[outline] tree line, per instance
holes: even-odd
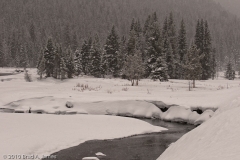
[[[40,56],[49,36],[53,38],[53,43],[59,43],[64,51],[70,44],[71,50],[75,51],[76,45],[80,51],[82,46],[89,36],[94,37],[97,32],[98,34],[100,45],[103,46],[112,27],[114,25],[121,42],[121,37],[124,36],[129,39],[129,30],[133,16],[143,27],[149,14],[155,10],[162,29],[162,27],[166,16],[172,11],[175,18],[176,28],[177,32],[180,28],[181,19],[184,18],[185,22],[187,42],[189,47],[194,39],[196,22],[199,18],[209,21],[209,28],[212,38],[212,46],[216,49],[217,69],[223,70],[230,59],[235,70],[239,67],[240,47],[239,43],[240,39],[240,20],[236,16],[232,15],[219,5],[211,0],[153,0],[149,1],[141,0],[109,0],[111,1],[87,0],[60,0],[56,1],[32,0],[17,1],[13,0],[0,0],[0,67],[6,66],[9,67],[19,67],[23,66],[20,62],[22,57],[26,57],[26,65],[29,67],[36,67]],[[21,51],[25,55],[20,57]]]
[[[93,37],[84,40],[80,50],[76,44],[69,44],[66,48],[52,38],[48,39],[47,44],[39,59],[38,66],[38,72],[41,78],[44,73],[48,77],[52,77],[62,79],[80,75],[91,75],[97,77],[103,77],[106,75],[110,75],[114,77],[118,77],[127,78],[132,81],[132,85],[134,85],[134,79],[136,84],[138,83],[139,79],[149,77],[155,80],[166,81],[170,78],[173,79],[188,79],[195,80],[200,79],[204,80],[216,77],[216,56],[215,50],[212,45],[212,40],[207,21],[202,19],[197,20],[195,37],[190,46],[187,43],[187,32],[183,18],[179,26],[179,30],[177,31],[173,13],[170,13],[168,17],[166,17],[162,26],[161,26],[155,11],[154,13],[148,16],[143,26],[141,24],[139,19],[132,19],[129,31],[128,39],[124,36],[120,37],[114,25],[111,29],[109,34],[106,38],[105,44],[101,45],[98,34]]]

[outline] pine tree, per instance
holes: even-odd
[[[70,46],[71,46],[71,41],[70,32],[69,25],[66,25],[64,29],[64,40],[63,38],[64,42],[64,47],[67,48]]]
[[[154,63],[156,63],[157,59],[162,55],[162,47],[161,43],[162,43],[161,35],[158,22],[156,15],[156,13],[154,13],[154,14],[150,16],[150,22],[148,26],[148,30],[146,30],[145,37],[146,41],[145,56],[145,62],[146,66],[145,73],[145,77],[146,77],[150,76],[151,72],[156,69],[153,67],[155,66]]]
[[[116,58],[118,58],[117,62],[118,60],[119,75],[120,75],[124,78],[125,76],[122,71],[123,71],[123,67],[126,61],[126,58],[128,54],[127,53],[126,38],[125,36],[122,36],[120,44],[120,48],[118,53],[118,57]]]
[[[197,47],[196,45],[192,45],[190,49],[189,49],[187,54],[185,56],[187,57],[183,57],[186,59],[186,65],[184,66],[185,70],[185,78],[189,80],[193,80],[193,88],[195,88],[195,80],[201,79],[202,73],[202,69],[200,61],[203,57],[203,55],[199,55],[199,51],[201,50],[197,49]]]
[[[88,74],[88,69],[89,63],[88,65],[89,61],[89,45],[87,41],[85,40],[84,40],[81,51],[82,65],[82,70],[85,75]]]
[[[169,74],[170,78],[179,78],[180,76],[180,71],[178,70],[180,65],[180,56],[178,55],[177,40],[176,29],[175,22],[173,17],[173,13],[171,12],[169,17],[168,24],[168,38],[170,42],[171,48],[168,49],[171,50],[172,50],[172,64],[168,64],[171,66],[172,66],[172,70]]]
[[[203,52],[204,56],[201,62],[202,64],[203,73],[202,78],[204,80],[206,80],[211,77],[211,56],[212,52],[211,37],[210,32],[208,27],[208,23],[209,22],[205,21],[204,25],[204,29],[203,46]]]
[[[52,76],[53,72],[54,64],[55,49],[54,49],[52,40],[53,39],[49,38],[47,44],[47,46],[44,53],[45,62],[46,72],[46,76],[48,77]]]
[[[35,43],[36,39],[35,27],[33,23],[31,23],[29,30],[30,36],[33,43]]]
[[[66,54],[63,53],[62,48],[63,47],[59,46],[59,52],[58,50],[60,57],[60,79],[62,80],[66,78],[67,71],[68,71],[66,63],[67,63],[67,59]]]
[[[155,63],[153,63],[153,67],[152,67],[153,69],[151,73],[151,75],[150,75],[153,80],[157,80],[158,79],[160,81],[168,81],[167,67],[165,57],[166,56],[162,55],[158,57]]]
[[[4,64],[5,56],[4,58],[3,45],[1,40],[0,43],[0,67],[6,66]]]
[[[40,60],[38,65],[37,67],[38,71],[37,69],[38,72],[38,75],[40,75],[40,79],[42,79],[42,77],[45,72],[45,59],[43,55],[41,57],[40,55]]]
[[[233,70],[232,63],[231,64],[230,59],[226,67],[225,78],[229,80],[234,80],[235,78],[235,71]]]
[[[73,78],[73,76],[75,72],[74,59],[71,48],[69,46],[66,51],[66,57],[67,55],[66,59],[66,63],[67,73],[68,78]]]
[[[15,56],[18,57],[19,57],[19,67],[21,67],[26,68],[28,65],[28,57],[26,52],[26,48],[22,45],[21,44],[20,49],[19,56]]]
[[[72,39],[72,43],[71,47],[73,51],[75,51],[79,48],[78,47],[77,35],[75,32]]]
[[[211,71],[211,77],[213,80],[216,76],[217,70],[217,65],[216,54],[216,50],[214,49],[211,55],[210,62],[211,67],[210,65]]]
[[[127,78],[131,81],[132,85],[133,87],[134,85],[134,81],[136,86],[137,86],[140,79],[143,77],[144,73],[144,65],[142,61],[141,52],[137,50],[134,55],[129,55],[126,60],[126,62],[123,69],[123,74],[126,75]]]
[[[82,56],[79,50],[76,50],[74,54],[74,61],[76,74],[77,76],[80,75],[83,69],[82,66]]]
[[[206,21],[204,22],[202,18],[201,21],[199,19],[198,21],[196,29],[195,40],[195,44],[199,50],[199,55],[201,55],[204,57],[201,59],[202,73],[202,78],[200,79],[206,80],[211,77],[211,66],[210,62],[212,51],[211,39],[211,35],[208,26],[208,22]]]
[[[109,35],[107,38],[106,43],[104,47],[105,53],[106,54],[103,58],[105,59],[103,60],[105,68],[107,69],[105,73],[115,76],[118,76],[115,74],[117,74],[119,69],[118,66],[117,57],[119,50],[119,44],[118,39],[119,39],[114,26],[113,26]]]
[[[59,79],[60,77],[60,68],[61,56],[62,52],[61,54],[61,48],[59,44],[57,44],[56,47],[55,55],[54,59],[54,63],[53,76],[54,78]]]
[[[184,20],[182,19],[179,32],[178,37],[178,53],[180,64],[178,68],[179,76],[179,78],[183,79],[182,78],[184,77],[184,73],[182,72],[184,72],[183,65],[187,63],[184,61],[184,57],[186,53],[187,55],[187,45],[186,32]]]
[[[135,51],[136,45],[136,34],[134,30],[131,30],[129,34],[130,34],[129,37],[127,45],[127,51],[128,55],[133,55]]]
[[[99,39],[98,35],[95,35],[94,41],[93,44],[93,52],[91,58],[91,75],[95,76],[96,77],[101,77],[101,52]]]

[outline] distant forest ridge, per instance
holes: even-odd
[[[98,33],[101,45],[105,44],[107,36],[114,24],[119,37],[125,36],[128,38],[132,18],[139,19],[142,28],[143,27],[148,15],[156,12],[161,29],[165,19],[172,11],[177,30],[179,30],[181,20],[185,19],[188,45],[192,43],[194,38],[197,19],[204,19],[208,21],[212,39],[213,47],[216,48],[217,59],[220,65],[224,66],[229,59],[235,63],[238,63],[240,48],[240,21],[237,17],[230,14],[222,7],[212,0],[153,0],[149,1],[143,0],[81,0],[60,0],[56,1],[38,0],[26,0],[22,1],[8,0],[1,0],[0,3],[0,54],[10,54],[9,61],[8,66],[14,66],[14,59],[22,48],[27,52],[30,67],[36,67],[38,59],[47,43],[47,39],[51,37],[57,42],[62,44],[63,47],[66,47],[66,34],[69,34],[70,40],[77,40],[78,49],[80,49],[85,39]]]
[[[229,11],[229,12],[234,14],[238,16],[239,18],[240,16],[240,1],[238,0],[214,0],[221,5]]]

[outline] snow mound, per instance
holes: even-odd
[[[100,152],[96,152],[98,153],[95,153],[95,155],[100,156],[106,156],[106,155]]]
[[[189,115],[193,112],[189,109],[187,109],[183,107],[179,106],[173,106],[171,107],[167,110],[167,111],[163,113],[163,115],[161,116],[163,120],[169,121],[180,122],[188,122],[188,119]]]
[[[83,160],[100,160],[96,157],[85,157],[83,158],[81,159]]]
[[[201,124],[209,119],[213,116],[214,112],[211,110],[205,110],[207,111],[203,111],[205,112],[199,116],[200,117],[196,119],[194,123],[194,125],[198,125]]]
[[[143,121],[135,119],[123,117],[110,116],[102,115],[54,115],[44,114],[40,115],[34,114],[20,114],[4,113],[0,113],[0,157],[3,157],[3,155],[13,154],[15,155],[19,154],[30,155],[45,155],[45,156],[63,149],[78,145],[88,140],[98,139],[101,140],[106,139],[121,138],[138,134],[142,134],[154,132],[160,132],[167,129],[161,127],[155,126]]]
[[[225,109],[225,111],[216,113],[213,117],[203,124],[185,135],[167,149],[158,159],[159,160],[214,160],[212,159],[221,160],[240,160],[240,135],[239,137],[240,129],[240,115],[239,117],[240,109],[240,97],[231,103]],[[197,120],[203,119],[212,114],[211,111],[206,112]]]

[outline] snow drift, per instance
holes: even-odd
[[[240,160],[240,135],[239,137],[240,129],[240,115],[239,117],[240,109],[240,98],[234,100],[228,105],[217,111],[215,115],[208,121],[185,135],[167,149],[158,159],[159,160],[203,160],[211,160],[215,159],[220,160]],[[201,121],[203,118],[208,116],[203,114],[196,122]],[[209,110],[208,113],[212,113]]]

